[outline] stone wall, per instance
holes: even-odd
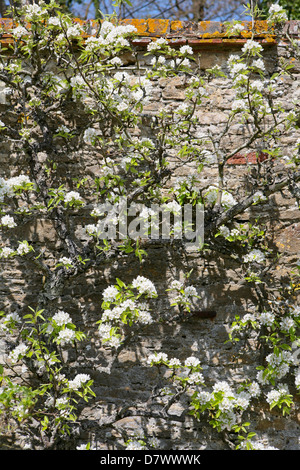
[[[244,281],[240,264],[231,259],[225,250],[204,259],[198,252],[184,253],[179,247],[174,256],[165,244],[156,244],[149,248],[148,256],[141,265],[135,257],[130,255],[123,261],[113,260],[97,270],[93,269],[68,280],[59,296],[49,301],[48,307],[51,311],[58,307],[68,310],[74,321],[89,337],[77,354],[69,353],[68,359],[77,372],[89,373],[94,380],[95,399],[81,410],[80,419],[83,431],[71,438],[69,443],[61,443],[62,448],[71,448],[88,440],[99,449],[123,449],[124,438],[136,432],[157,436],[161,449],[212,449],[219,450],[228,448],[222,437],[205,422],[197,422],[186,414],[187,398],[182,399],[182,403],[173,405],[165,419],[151,416],[149,398],[152,391],[165,373],[148,367],[145,360],[154,351],[162,351],[183,360],[193,354],[201,360],[207,384],[224,379],[235,385],[242,381],[246,373],[255,376],[257,362],[261,353],[254,342],[249,341],[246,350],[240,353],[240,346],[227,343],[229,327],[235,316],[255,311],[259,300],[257,291]],[[195,306],[195,314],[186,321],[155,323],[140,330],[116,357],[112,357],[109,349],[101,346],[97,333],[96,322],[101,318],[102,290],[117,277],[125,281],[141,274],[152,279],[159,293],[158,303],[160,314],[170,318],[170,301],[163,295],[170,278],[179,277],[194,267],[191,279],[201,298]],[[218,65],[228,75],[227,60],[232,53],[237,53],[251,32],[248,28],[242,38],[226,38],[222,24],[202,22],[198,24],[148,20],[131,20],[138,28],[138,36],[133,43],[137,49],[141,66],[146,68],[150,66],[151,56],[145,56],[145,47],[153,37],[165,37],[176,47],[186,44],[191,45],[203,69]],[[274,245],[282,256],[271,287],[276,295],[290,268],[299,255],[300,212],[289,194],[284,191],[271,198],[262,208],[253,207],[243,215],[242,221],[254,221],[259,215],[266,222]],[[43,288],[44,277],[41,273],[32,269],[31,263],[24,260],[1,260],[0,309],[21,310],[35,304],[39,293]],[[274,410],[269,419],[264,408],[250,410],[249,417],[262,441],[283,449],[299,449],[299,413],[295,409],[287,420]],[[200,133],[209,129],[212,135],[217,135],[226,120],[234,98],[230,79],[214,78],[207,87],[209,95],[197,112]],[[35,220],[29,219],[15,233],[16,241],[21,237],[30,241],[36,250],[45,249],[47,260],[51,263],[54,251],[61,253],[64,245],[58,238],[53,224],[46,217]],[[147,109],[149,119],[163,104],[177,107],[184,98],[184,83],[180,77],[172,79],[158,79],[154,85],[154,91]],[[255,171],[256,163],[252,153],[235,155],[229,162],[226,174],[226,184],[238,194],[247,187],[249,172]],[[62,156],[58,170],[59,174],[96,176],[98,170],[96,156],[91,152],[80,153],[71,151]],[[279,57],[292,61],[287,44],[266,32],[263,21],[257,39],[263,44],[265,65],[270,74],[277,70]],[[26,158],[19,150],[16,142],[1,141],[0,156],[0,176],[7,176],[15,172],[15,163],[26,165]],[[293,60],[295,67],[280,87],[282,104],[288,110],[293,108],[292,100],[299,98],[300,65]],[[83,228],[87,222],[88,206],[71,216],[71,224],[76,239],[84,243],[87,238]],[[224,144],[228,149],[236,147],[245,138],[243,125],[235,125]],[[199,174],[200,185],[215,184],[218,170],[213,166]],[[288,155],[290,146],[300,135],[285,134],[282,144]],[[23,444],[21,438],[12,435],[6,438],[2,448]],[[1,112],[10,106],[2,84],[0,96]],[[291,35],[298,37],[299,22],[291,22],[286,25]],[[170,184],[179,176],[192,174],[195,170],[192,165],[185,165]],[[133,57],[129,55],[124,58],[126,71],[132,71],[134,67]],[[77,111],[70,106],[70,116],[76,120],[78,127],[83,126]],[[5,337],[0,341],[1,353],[5,351]],[[278,161],[277,166],[283,168],[283,162]],[[149,132],[145,122],[145,135]]]

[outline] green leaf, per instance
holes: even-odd
[[[116,280],[118,284],[121,288],[125,287],[126,289],[126,287],[125,283],[118,278],[116,278]]]

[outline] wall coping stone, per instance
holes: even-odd
[[[226,34],[226,28],[224,23],[213,21],[202,21],[198,22],[163,19],[136,19],[135,18],[121,20],[121,24],[135,26],[137,30],[135,37],[132,41],[133,45],[144,47],[153,39],[163,37],[169,41],[169,44],[174,46],[189,45],[194,48],[202,47],[204,45],[209,45],[215,48],[222,46],[239,46],[244,44],[251,37],[254,25],[254,38],[265,46],[278,44],[277,33],[274,29],[269,30],[267,21],[255,21],[253,25],[251,21],[241,22],[245,28],[240,35],[228,37]],[[13,41],[8,31],[13,27],[18,25],[9,18],[0,18],[0,26],[4,31],[0,43],[7,44]],[[294,39],[300,37],[300,20],[292,20],[284,23],[280,31],[290,34]],[[86,32],[83,37],[88,37],[92,35],[92,31],[99,26],[99,20],[83,20],[76,18],[72,22],[85,26]]]

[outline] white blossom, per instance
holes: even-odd
[[[269,15],[267,19],[268,23],[271,24],[274,22],[278,23],[287,21],[289,19],[288,18],[287,14],[282,6],[278,4],[272,4],[269,8]]]
[[[211,393],[210,393],[206,391],[200,390],[197,395],[197,399],[199,400],[200,405],[204,405],[208,403],[211,399],[212,397]]]
[[[280,321],[280,326],[283,330],[288,331],[292,328],[295,327],[295,323],[293,319],[291,318],[286,318],[288,317],[284,318]]]
[[[15,323],[21,323],[21,319],[18,313],[17,312],[13,312],[6,315],[6,316],[2,318],[0,325],[0,331],[4,331],[2,332],[8,331],[8,324]]]
[[[5,178],[0,177],[0,202],[3,202],[4,198],[7,197],[13,197],[14,193],[12,188],[10,184],[9,185],[8,180],[3,179]]]
[[[112,327],[113,326],[109,323],[101,323],[99,326],[98,330],[100,338],[103,340],[105,339],[109,339],[110,338],[110,334]]]
[[[249,53],[256,54],[262,51],[263,48],[262,47],[258,42],[251,39],[249,39],[244,45],[242,49],[242,52],[245,53]]]
[[[122,66],[123,63],[120,57],[115,57],[111,59],[110,62],[113,65],[118,66]]]
[[[202,383],[202,384],[204,383],[204,379],[203,375],[199,372],[195,372],[191,374],[190,374],[187,379],[187,383],[190,385],[196,385]]]
[[[262,325],[268,326],[268,327],[272,326],[275,320],[275,316],[273,313],[269,312],[262,312],[258,317],[258,319]]]
[[[54,26],[58,26],[60,25],[60,21],[59,17],[50,17],[48,20],[48,24]]]
[[[122,342],[120,337],[114,335],[110,337],[106,342],[107,345],[113,348],[117,348],[121,345],[121,341]]]
[[[69,39],[74,38],[80,36],[82,32],[81,28],[76,24],[74,24],[67,29],[66,34]]]
[[[43,10],[42,9],[37,3],[33,3],[33,4],[26,5],[25,10],[25,14],[26,12],[25,18],[30,21],[30,20],[35,19],[35,17],[43,14]]]
[[[243,257],[245,263],[254,262],[260,263],[264,262],[265,258],[265,256],[263,252],[258,249],[253,249],[253,250]]]
[[[121,71],[114,74],[113,79],[118,82],[127,85],[130,83],[130,77],[128,73],[123,71]]]
[[[62,257],[59,259],[59,263],[60,263],[67,267],[72,266],[72,262],[71,258],[66,257]]]
[[[77,390],[84,384],[90,380],[91,379],[90,375],[86,374],[77,374],[75,378],[72,380],[70,380],[68,384],[70,389]]]
[[[179,359],[175,358],[171,358],[169,361],[169,366],[173,367],[174,366],[181,366],[181,363]]]
[[[223,392],[225,397],[232,396],[233,398],[234,394],[230,386],[227,382],[223,381],[219,381],[215,383],[213,387],[213,392],[219,392],[219,391]]]
[[[281,397],[281,393],[277,390],[272,390],[266,394],[266,400],[270,405],[274,402],[278,402]]]
[[[230,33],[233,34],[239,34],[244,30],[244,26],[242,24],[238,23],[234,24],[232,24],[230,28]]]
[[[18,26],[11,31],[13,35],[19,39],[23,36],[28,35],[28,33],[27,29],[22,26]]]
[[[236,76],[247,71],[248,69],[246,64],[242,62],[235,63],[231,62],[229,63],[230,69],[230,73],[231,77],[235,77]]]
[[[215,186],[209,186],[205,193],[204,192],[205,199],[208,204],[215,204],[217,200],[219,189]],[[222,191],[222,194],[221,205],[228,209],[237,203],[236,202],[236,201],[232,195],[227,191]]]
[[[195,297],[197,296],[197,292],[195,287],[193,286],[188,286],[184,289],[184,293],[186,297]]]
[[[7,180],[7,184],[13,189],[16,189],[21,186],[28,184],[32,184],[29,177],[27,175],[21,174],[20,175],[13,177],[12,177]]]
[[[70,316],[67,312],[59,310],[52,318],[53,321],[59,326],[63,326],[69,323],[72,323],[72,320]]]
[[[57,338],[63,346],[65,344],[72,343],[75,339],[75,331],[69,328],[65,328],[61,330],[60,331]]]
[[[8,215],[2,217],[0,223],[2,223],[0,224],[9,228],[13,228],[17,225],[12,217]]]
[[[265,71],[265,66],[263,60],[264,59],[259,58],[257,59],[255,59],[252,63],[252,67],[256,68],[262,71]]]
[[[56,131],[58,133],[70,133],[70,129],[66,126],[64,125],[62,125],[58,127]]]
[[[180,212],[182,209],[181,205],[175,201],[173,201],[163,204],[163,208],[167,210],[175,213],[180,213]]]
[[[200,365],[200,360],[193,356],[188,357],[185,361],[185,363],[184,363],[186,367],[198,367],[196,366]]]
[[[257,373],[256,377],[258,382],[262,385],[264,385],[268,384],[269,381],[267,375],[264,375],[264,371],[263,370],[259,370]]]
[[[265,86],[263,81],[261,80],[255,80],[251,82],[251,89],[256,91],[261,92],[263,91]]]
[[[230,232],[230,235],[234,237],[236,237],[240,235],[240,231],[239,230],[235,228],[236,229],[232,229]]]
[[[253,202],[256,203],[264,201],[268,200],[267,199],[267,198],[263,193],[262,191],[256,191],[253,197]]]
[[[67,192],[64,196],[64,199],[65,203],[71,203],[78,202],[83,203],[83,200],[79,193],[76,191],[69,191],[71,192]]]
[[[14,252],[15,251],[11,248],[9,247],[5,247],[1,249],[0,250],[0,258],[4,258],[6,259],[10,257]]]
[[[30,249],[30,247],[26,241],[19,243],[19,245],[17,249],[17,253],[20,255],[23,255],[29,253]]]
[[[108,286],[103,292],[103,300],[106,302],[112,302],[116,300],[116,297],[119,292],[117,288],[113,286]]]
[[[191,55],[193,54],[193,50],[190,46],[186,45],[182,46],[180,49],[180,53],[183,54],[187,54]]]
[[[146,325],[146,324],[150,324],[153,323],[153,320],[150,312],[144,309],[140,310],[139,309],[138,320],[139,322]]]
[[[273,446],[264,445],[263,443],[257,442],[251,442],[251,444],[253,448],[253,450],[271,451],[275,450],[279,450],[280,449],[276,448]],[[247,442],[246,440],[241,442],[241,450],[246,449],[246,442]]]
[[[164,46],[167,45],[167,40],[163,38],[160,38],[155,41],[153,41],[147,45],[147,51],[150,52],[156,51],[161,49],[163,45]]]
[[[97,225],[93,224],[88,224],[89,225],[85,226],[85,229],[88,234],[92,236],[93,235],[97,234]]]
[[[150,364],[154,363],[154,364],[158,363],[162,361],[166,362],[168,361],[168,357],[167,354],[163,353],[154,353],[156,354],[151,354],[148,358],[148,364]]]
[[[137,276],[137,278],[133,280],[132,285],[134,287],[138,289],[139,293],[146,294],[147,294],[152,297],[156,296],[157,294],[156,289],[153,283],[148,279],[142,276]]]
[[[136,450],[145,450],[146,448],[144,444],[136,440],[133,440],[126,444],[126,450],[131,450],[129,451]]]
[[[232,110],[235,111],[246,111],[248,110],[248,106],[246,101],[242,99],[236,99],[238,100],[234,100],[232,104]]]
[[[173,280],[170,285],[170,288],[175,290],[179,290],[183,288],[183,283],[181,281],[177,280]]]
[[[230,229],[224,225],[223,225],[219,227],[219,231],[222,236],[226,238],[226,237],[230,236]]]
[[[26,344],[22,343],[12,350],[9,355],[9,359],[14,363],[18,361],[20,357],[21,355],[21,357],[25,355],[28,349],[28,347]]]
[[[252,382],[248,389],[251,396],[252,397],[256,397],[260,395],[261,391],[260,387],[258,383],[254,381],[255,382]]]
[[[83,139],[86,144],[93,145],[95,144],[96,136],[97,138],[98,132],[93,128],[89,128],[85,130],[83,137]]]

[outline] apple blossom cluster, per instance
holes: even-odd
[[[112,22],[104,20],[102,24],[99,36],[92,36],[87,39],[85,45],[86,49],[90,52],[101,51],[105,50],[108,51],[114,50],[117,48],[125,48],[130,46],[129,42],[126,38],[126,36],[134,34],[137,30],[133,25],[114,25]]]
[[[263,48],[262,47],[258,42],[251,39],[249,39],[244,45],[242,48],[242,52],[245,54],[248,54],[252,56],[255,56],[262,52]]]
[[[89,395],[94,395],[90,387],[93,382],[88,374],[77,374],[72,380],[68,380],[65,375],[61,372],[64,361],[62,361],[57,350],[52,350],[55,343],[65,346],[73,346],[75,340],[80,341],[86,336],[77,330],[70,316],[67,312],[60,310],[46,321],[42,315],[42,311],[35,311],[31,309],[33,314],[24,315],[23,320],[18,312],[14,312],[5,315],[1,314],[0,330],[4,333],[11,333],[14,338],[18,334],[20,341],[8,354],[2,355],[3,365],[9,365],[9,373],[1,374],[0,401],[0,416],[4,411],[17,418],[20,423],[30,416],[29,412],[35,405],[35,397],[39,396],[39,407],[34,417],[43,424],[45,431],[50,425],[50,419],[54,420],[56,428],[63,433],[68,429],[68,422],[73,421],[76,417],[74,413],[76,402],[73,397],[78,395],[88,401]],[[36,377],[48,376],[42,388],[34,389],[25,385],[14,384],[10,376],[12,372],[13,375],[17,366],[17,376],[21,373],[26,375],[28,380],[33,371]],[[43,341],[40,340],[43,334]]]
[[[33,183],[32,183],[27,175],[20,174],[20,175],[6,179],[0,177],[0,203],[4,201],[4,198],[10,198],[14,197],[14,196],[17,191],[24,190],[32,189],[33,187]]]
[[[69,267],[70,269],[73,265],[73,262],[71,258],[63,256],[59,260],[59,265],[61,265],[68,269]]]
[[[35,3],[28,5],[25,6],[25,19],[29,21],[38,19],[46,14],[46,11],[39,5]]]
[[[1,319],[0,326],[0,331],[5,332],[9,332],[10,330],[10,328],[12,328],[16,327],[16,325],[21,323],[21,318],[18,312],[13,312],[8,314],[7,314]]]
[[[143,276],[137,276],[137,278],[133,280],[132,285],[132,287],[136,288],[139,294],[145,294],[149,297],[153,297],[151,298],[157,297],[157,292],[153,282]]]
[[[51,319],[53,320],[48,324],[46,332],[47,334],[51,334],[55,333],[56,339],[55,337],[55,341],[62,346],[68,345],[69,344],[73,344],[76,339],[76,333],[70,317],[66,312],[60,311]]]
[[[241,33],[245,28],[240,22],[232,20],[234,21],[230,22],[227,28],[227,32],[226,30],[227,35],[240,35]]]
[[[206,387],[204,377],[201,372],[201,365],[199,359],[194,356],[189,357],[182,363],[179,359],[175,358],[168,359],[168,355],[160,352],[149,355],[146,363],[151,366],[165,366],[175,371],[170,378],[174,383],[178,393],[178,386],[181,385],[184,391],[192,393],[191,404],[192,413],[199,417],[199,413],[203,413],[208,409],[216,426],[219,431],[226,430],[232,430],[234,426],[240,422],[243,412],[249,408],[252,399],[259,397],[262,392],[258,383],[254,381],[246,386],[241,390],[235,392],[227,382],[223,381],[215,382],[210,393],[202,387]]]
[[[275,343],[273,351],[268,354],[265,359],[266,367],[260,366],[256,376],[257,380],[261,385],[268,385],[276,380],[280,380],[285,377],[291,372],[294,377],[296,388],[299,384],[299,368],[295,368],[299,365],[299,360],[298,356],[299,350],[299,344],[294,340],[294,336],[300,325],[299,316],[299,312],[297,308],[291,308],[283,315],[281,311],[270,311],[256,312],[252,314],[246,314],[241,318],[237,316],[231,327],[229,336],[231,340],[239,340],[236,336],[238,332],[245,332],[249,329],[258,333],[265,330],[265,335],[273,339]],[[282,337],[283,344],[281,350],[280,342],[278,342],[277,337]],[[232,335],[236,335],[234,339]]]
[[[229,73],[233,80],[233,86],[236,90],[236,96],[232,104],[232,111],[234,114],[241,113],[241,118],[250,115],[254,107],[260,119],[271,113],[271,109],[268,100],[264,98],[264,92],[267,87],[267,81],[262,79],[265,71],[265,66],[261,56],[262,48],[261,44],[250,38],[243,46],[241,55],[231,55],[228,60]]]
[[[175,70],[184,72],[190,70],[191,64],[190,59],[194,58],[193,57],[193,50],[191,46],[185,45],[180,47],[178,51],[174,51],[169,45],[167,40],[164,38],[160,38],[153,41],[147,45],[147,54],[154,54],[150,62],[151,66],[153,67],[153,71],[151,73],[152,77],[158,76],[161,74],[169,73],[173,75]]]
[[[288,20],[288,17],[286,12],[282,6],[276,3],[271,5],[268,10],[268,16],[267,20],[270,25],[284,22]]]
[[[83,199],[77,191],[68,191],[64,196],[64,200],[65,204],[70,205],[68,206],[75,207],[82,206],[85,204]]]
[[[209,205],[214,205],[217,201],[219,191],[218,187],[214,186],[209,186],[205,192],[204,195],[204,201]],[[228,209],[232,207],[236,204],[236,201],[232,195],[227,190],[222,191],[221,205],[226,209]]]
[[[8,358],[12,363],[16,363],[24,356],[25,356],[28,351],[28,347],[25,343],[21,343],[17,346],[9,353]]]
[[[159,442],[157,438],[153,436],[145,436],[143,432],[134,432],[134,434],[128,440],[124,442],[126,450],[147,450],[153,448],[159,448]]]
[[[69,380],[68,385],[71,391],[72,390],[77,390],[81,388],[85,384],[91,380],[91,378],[89,374],[85,374],[81,373],[82,374],[77,374],[73,380]]]
[[[176,295],[172,301],[172,306],[178,305],[179,307],[187,309],[187,311],[190,311],[190,306],[192,301],[199,298],[197,291],[195,287],[191,285],[185,287],[185,283],[178,280],[173,280],[170,284],[170,288],[166,291],[175,291]]]
[[[155,52],[159,51],[160,52],[168,45],[168,41],[164,38],[160,38],[154,41],[153,41],[147,45],[147,51],[150,52]]]
[[[278,403],[283,399],[289,396],[289,390],[287,385],[285,384],[280,383],[277,388],[272,390],[266,394],[266,400],[270,406],[271,406]]]
[[[262,191],[256,191],[254,194],[253,199],[253,203],[256,204],[267,201],[267,197],[264,195]]]
[[[95,145],[96,140],[98,133],[94,128],[87,128],[84,132],[83,139],[86,144],[91,145]]]
[[[218,381],[212,387],[210,392],[206,390],[205,380],[203,376],[200,372],[201,369],[200,362],[196,357],[192,356],[188,358],[182,364],[179,359],[175,358],[168,359],[168,355],[161,352],[148,355],[147,364],[151,366],[165,366],[175,371],[170,380],[174,382],[177,394],[179,383],[187,393],[192,394],[190,410],[199,419],[200,415],[209,411],[211,419],[211,424],[220,432],[225,430],[234,431],[235,427],[242,422],[243,413],[248,410],[252,404],[253,400],[258,399],[262,396],[261,384],[257,381],[249,382],[236,391],[225,381]],[[265,393],[265,398],[270,407],[286,405],[285,413],[290,405],[290,397],[287,385],[280,384],[275,388]],[[273,448],[260,445],[259,441],[251,443],[250,449],[263,449]],[[300,373],[298,374],[296,384],[299,382]],[[170,391],[171,396],[174,394]]]
[[[250,263],[254,262],[259,263],[263,263],[265,260],[265,256],[263,252],[261,250],[257,249],[253,249],[246,255],[243,258],[244,263]]]
[[[13,228],[17,226],[16,222],[15,222],[13,217],[9,215],[4,215],[6,216],[2,216],[0,220],[0,225],[4,226],[2,227]]]
[[[119,278],[116,285],[108,286],[103,292],[103,305],[102,303],[103,313],[99,323],[98,332],[101,339],[102,343],[110,347],[118,348],[123,343],[122,330],[123,326],[127,324],[131,325],[136,324],[147,325],[153,322],[149,304],[149,299],[157,297],[157,292],[153,282],[143,276],[139,276],[134,279],[130,285],[126,286]]]
[[[0,259],[5,259],[13,257],[19,255],[19,256],[23,256],[33,251],[33,247],[25,240],[23,242],[19,242],[19,244],[17,248],[16,249],[12,249],[12,248],[6,246],[2,248],[0,248]]]

